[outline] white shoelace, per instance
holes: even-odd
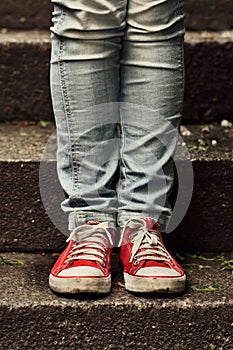
[[[79,226],[72,231],[67,241],[74,240],[75,242],[66,261],[70,262],[76,260],[91,260],[101,262],[99,263],[104,264],[105,254],[107,247],[107,240],[112,247],[113,244],[111,235],[108,230],[109,226],[107,222],[103,222],[96,225],[90,225],[86,224]]]
[[[132,240],[133,245],[131,258],[129,259],[131,264],[134,258],[137,262],[137,263],[143,260],[153,260],[163,262],[170,262],[171,260],[166,249],[160,239],[160,235],[154,231],[150,232],[147,227],[146,222],[142,219],[134,218],[128,220],[125,224],[122,231],[122,240],[126,229],[128,227],[136,231],[135,235]],[[139,249],[143,249],[143,251],[137,253]]]

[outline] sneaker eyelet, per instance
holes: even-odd
[[[138,257],[136,254],[134,257],[135,263],[134,261],[134,265],[138,265],[139,264]]]

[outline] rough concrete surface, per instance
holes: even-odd
[[[19,29],[32,29],[36,28],[41,29],[48,29],[51,23],[51,18],[53,6],[49,0],[42,0],[38,1],[30,0],[15,0],[17,1],[9,0],[1,0],[0,7],[0,28]]]
[[[51,104],[49,86],[49,71],[50,47],[49,34],[44,32],[40,33],[35,31],[34,32],[14,33],[12,35],[4,34],[0,34],[0,64],[1,68],[0,73],[0,103],[1,107],[0,116],[0,120],[4,119],[2,112],[10,119],[19,119],[29,120],[37,119],[39,115],[44,119],[52,119]]]
[[[1,107],[0,114],[0,120],[36,120],[40,117],[47,120],[53,120],[49,88],[49,69],[50,51],[49,32],[45,31],[26,31],[20,32],[12,31],[0,33],[0,64],[1,68],[0,73],[0,103]],[[228,73],[232,71],[233,53],[233,31],[224,31],[215,33],[207,32],[197,33],[187,32],[185,40],[185,58],[186,74],[184,108],[184,121],[189,122],[203,122],[217,120],[224,118],[233,119],[232,111],[233,107],[232,93],[233,85],[233,75]]]
[[[22,122],[0,123],[0,161],[41,161],[43,157],[43,153],[48,146],[47,143],[49,139],[56,135],[55,125],[51,122],[45,122],[42,119],[40,123],[29,122]],[[55,140],[54,141],[54,148],[53,157],[55,157]],[[46,126],[41,126],[41,124]]]
[[[19,29],[34,29],[32,28],[47,29],[51,23],[51,17],[52,7],[49,0],[42,0],[38,1],[28,0],[18,0],[14,1],[10,0],[1,0],[0,7],[0,27],[4,28]],[[200,0],[197,7],[196,0],[185,0],[185,11],[186,15],[185,24],[187,29],[194,30],[221,30],[233,28],[232,0]]]
[[[56,129],[55,124],[49,121],[45,121],[41,120],[40,122],[17,121],[11,122],[0,122],[0,161],[40,161],[44,159],[52,160],[56,160]],[[186,142],[184,149],[188,149],[192,161],[231,161],[233,158],[233,151],[232,147],[233,137],[233,127],[223,127],[218,123],[181,126],[181,138],[178,142],[177,155],[180,159],[185,159],[185,151],[183,152],[182,142]],[[216,146],[211,145],[213,139],[217,142]],[[188,136],[182,134],[184,132],[192,133]]]
[[[232,0],[200,0],[197,7],[197,0],[185,0],[185,11],[186,15],[185,22],[186,28],[193,30],[215,30],[233,29],[233,23]]]
[[[48,287],[48,276],[51,266],[57,257],[11,253],[0,255],[5,259],[20,259],[25,261],[25,266],[1,264],[0,277],[1,282],[0,287],[1,297],[0,301],[1,327],[0,346],[1,350],[35,349],[40,350],[69,349],[80,350],[93,349],[100,350],[115,349],[126,350],[134,348],[155,350],[159,349],[206,350],[231,350],[233,346],[232,330],[233,312],[232,294],[233,290],[231,272],[221,270],[220,262],[201,261],[202,266],[206,264],[210,268],[199,270],[199,262],[195,260],[196,267],[187,268],[188,284],[186,293],[178,296],[138,295],[127,293],[120,283],[122,279],[117,263],[117,259],[114,255],[113,274],[113,288],[111,294],[103,297],[82,295],[76,297],[58,296],[53,294]],[[202,290],[211,286],[215,289],[209,292]]]
[[[53,130],[53,125],[43,128],[35,125],[23,126],[21,122],[15,125],[9,124],[0,124],[0,179],[1,207],[0,224],[1,228],[0,243],[0,251],[59,251],[64,248],[67,231],[67,218],[60,209],[60,203],[65,197],[57,178],[55,161],[40,161],[42,152],[49,137]],[[232,229],[233,223],[232,211],[233,195],[233,159],[232,148],[233,128],[223,128],[214,123],[206,130],[205,126],[188,126],[193,135],[184,137],[186,144],[190,150],[194,172],[194,189],[191,204],[181,224],[170,234],[165,236],[168,247],[176,251],[227,251],[233,249]],[[176,196],[177,184],[175,184],[172,197],[174,203]],[[215,147],[211,145],[211,139],[216,139],[218,143]],[[204,144],[205,150],[200,150],[200,138]],[[39,184],[39,169],[40,165],[42,170]],[[43,203],[40,190],[44,192]],[[53,223],[46,214],[49,213]]]
[[[228,32],[217,35],[205,32],[200,34],[187,33],[186,37],[185,54],[186,77],[185,84],[184,111],[185,118],[188,122],[189,119],[198,122],[208,122],[215,119],[219,120],[224,118],[233,119],[231,103],[232,99],[233,81],[232,75],[228,73],[232,71],[233,53],[233,32]]]

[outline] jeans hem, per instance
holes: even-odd
[[[77,211],[75,210],[69,214],[69,230],[71,231],[75,229],[78,226],[85,224],[89,221],[105,222],[106,220],[111,228],[115,228],[116,226],[116,215],[111,213],[106,213],[95,211]]]
[[[153,215],[145,213],[129,212],[130,213],[119,214],[118,217],[118,225],[121,227],[123,227],[125,223],[126,222],[130,219],[135,218],[149,218],[147,217],[153,218],[157,221],[160,227],[160,230],[162,234],[166,233],[166,230],[168,226],[171,216],[167,215],[160,215],[159,218],[157,218]]]

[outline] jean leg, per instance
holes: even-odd
[[[86,1],[78,0],[54,0],[54,5],[52,33],[51,74],[51,92],[57,130],[58,147],[57,156],[57,164],[59,180],[68,197],[62,204],[63,210],[69,213],[69,227],[71,231],[75,226],[88,220],[109,221],[115,224],[116,204],[116,194],[112,186],[112,180],[118,165],[119,149],[117,129],[118,117],[119,79],[119,55],[125,22],[126,0],[111,0],[102,2],[97,0]]]
[[[184,63],[183,58],[184,20],[183,0],[129,0],[128,4],[127,23],[121,55],[121,112],[122,137],[121,154],[122,159],[121,168],[121,181],[118,189],[119,203],[118,223],[122,226],[125,221],[134,216],[147,217],[154,217],[160,223],[161,231],[165,233],[171,214],[171,209],[167,198],[173,183],[173,165],[172,156],[176,147],[179,125],[182,112],[184,85]]]

